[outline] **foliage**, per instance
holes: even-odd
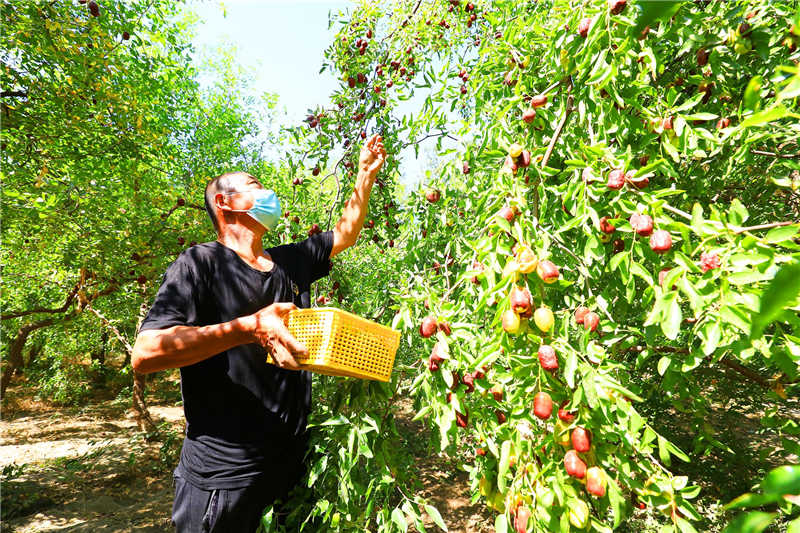
[[[783,466],[770,471],[760,484],[761,493],[745,493],[725,506],[730,509],[744,509],[774,504],[778,504],[778,509],[781,513],[797,515],[797,508],[800,503],[797,495],[800,491],[800,469],[796,466]],[[775,520],[777,513],[767,513],[759,511],[749,511],[736,517],[726,528],[725,533],[760,533]],[[794,518],[788,525],[787,531],[791,533],[800,530],[800,518]]]
[[[393,224],[400,217],[403,280],[392,293],[400,303],[394,321],[419,357],[403,371],[416,376],[407,389],[420,402],[418,416],[438,431],[443,451],[479,444],[481,453],[468,465],[474,493],[498,511],[497,530],[513,529],[519,505],[531,508],[534,531],[568,530],[582,524],[578,502],[591,501],[589,522],[596,530],[619,527],[637,505],[660,511],[668,518],[663,530],[692,531],[703,519],[691,503],[702,489],[674,471],[691,458],[665,436],[663,420],[645,418],[635,404],[657,396],[672,413],[685,413],[696,437],[692,455],[728,449],[705,421],[712,409],[705,396],[707,370],[730,370],[768,390],[777,404],[797,392],[797,224],[797,101],[796,3],[776,4],[765,10],[747,2],[643,3],[613,8],[614,2],[455,2],[365,4],[333,21],[342,27],[326,54],[326,67],[342,77],[342,88],[332,96],[334,107],[314,111],[293,133],[304,155],[350,177],[359,136],[381,130],[389,152],[436,137],[441,164],[428,188],[442,191],[426,202],[420,190],[399,213],[385,212],[389,231],[376,240],[394,239]],[[581,459],[602,469],[608,479],[606,496],[594,498],[563,467],[569,432],[579,425],[591,431],[592,447]],[[523,317],[520,333],[505,333],[500,324],[514,286],[531,290],[533,307],[553,310],[556,324],[545,332]],[[577,415],[573,421],[540,420],[531,413],[531,397],[540,390]],[[561,272],[555,284],[520,266],[519,252],[526,245],[540,263],[551,260]],[[451,324],[452,336],[441,329],[431,341],[418,337],[419,323],[428,315]],[[582,304],[601,315],[598,331],[587,331],[571,317]],[[559,369],[544,371],[535,353],[542,344],[556,348]],[[411,97],[425,98],[417,113],[396,118],[392,111]],[[785,437],[774,461],[789,457],[798,445],[795,437]],[[654,229],[633,227],[633,214],[650,216]],[[391,184],[396,177],[396,158],[382,179]],[[672,241],[661,248],[648,236],[653,232]],[[427,355],[432,347],[443,362],[438,370]],[[585,37],[577,32],[582,19],[591,17]],[[497,384],[504,388],[501,400],[488,391]],[[534,119],[522,121],[523,112],[534,107]],[[340,159],[331,149],[340,143],[345,150]],[[511,221],[499,213],[504,206],[512,209]],[[548,96],[540,107],[536,95]]]
[[[263,530],[370,531],[422,530],[423,516],[446,529],[437,509],[413,493],[415,469],[396,422],[400,398],[408,396],[442,452],[464,457],[473,496],[497,511],[496,530],[629,529],[642,514],[668,532],[712,528],[698,502],[705,492],[687,463],[729,457],[735,444],[711,424],[719,394],[715,376],[738,376],[751,407],[766,398],[761,421],[768,463],[796,462],[799,430],[787,413],[800,383],[798,319],[798,235],[800,36],[797,1],[765,5],[744,1],[646,2],[557,0],[545,2],[438,0],[363,2],[330,19],[338,30],[322,65],[342,80],[328,107],[310,110],[307,121],[267,140],[289,146],[283,161],[263,158],[255,118],[272,112],[276,100],[254,101],[243,96],[248,81],[228,56],[202,68],[190,64],[191,19],[180,19],[175,2],[104,2],[96,18],[82,4],[4,2],[2,44],[3,292],[3,354],[30,333],[46,347],[29,371],[40,391],[73,402],[91,374],[81,367],[108,330],[112,349],[124,350],[166,267],[183,248],[214,237],[201,200],[206,180],[233,167],[256,175],[282,198],[286,216],[267,245],[302,239],[312,222],[329,229],[353,187],[360,144],[370,132],[381,132],[390,157],[371,194],[368,220],[357,246],[335,259],[331,278],[316,284],[314,298],[404,330],[404,337],[390,384],[315,376],[309,475],[281,521],[271,509],[263,520]],[[400,199],[399,153],[434,143],[438,162],[425,188]],[[605,480],[603,493],[565,472],[564,461],[577,427],[589,430],[592,445],[577,456]],[[510,295],[517,288],[530,291],[532,308],[552,310],[553,327],[513,308]],[[761,494],[744,496],[732,505],[788,505],[764,482]],[[197,82],[199,68],[215,69],[229,84],[202,92]],[[598,314],[597,330],[576,322],[574,311],[581,305]],[[175,460],[176,434],[169,434],[160,451],[163,468]],[[558,369],[546,370],[537,353],[543,344],[554,348]],[[531,404],[536,393],[550,394],[553,414],[536,412]],[[555,283],[532,267],[547,261],[559,270]],[[420,336],[420,322],[429,315],[440,327],[431,336]],[[736,520],[765,523],[774,516],[748,514]],[[523,507],[532,513],[527,524],[516,524]]]

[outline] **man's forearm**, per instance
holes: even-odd
[[[136,371],[145,374],[171,368],[178,368],[198,362],[236,346],[253,342],[251,317],[241,317],[228,322],[212,325],[196,327],[188,326],[175,326],[161,330],[146,330],[140,333],[133,348],[132,365]]]
[[[375,177],[370,175],[365,170],[360,170],[357,177],[356,182],[352,196],[346,203],[342,215],[335,228],[339,233],[347,238],[351,243],[355,242],[363,226],[368,208],[368,203]]]

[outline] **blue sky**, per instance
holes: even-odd
[[[279,105],[286,108],[288,120],[301,121],[305,116],[307,108],[326,103],[337,82],[329,72],[319,73],[324,52],[335,32],[335,28],[328,29],[328,17],[331,10],[336,12],[351,5],[349,1],[273,0],[192,0],[187,4],[201,19],[197,26],[194,43],[200,54],[209,54],[221,46],[234,47],[236,61],[254,77],[254,93],[273,92],[279,95]]]
[[[303,120],[309,108],[327,104],[330,96],[339,83],[328,71],[320,73],[324,52],[336,32],[336,27],[328,28],[329,15],[348,8],[354,4],[350,1],[291,0],[189,0],[187,8],[197,14],[201,20],[196,24],[194,42],[197,60],[212,56],[222,48],[233,49],[235,61],[253,78],[252,87],[254,95],[259,96],[265,92],[276,93],[279,98],[278,108],[283,112],[276,119],[280,124],[297,123]],[[414,161],[414,150],[408,149],[402,153],[401,181],[409,185],[421,181],[425,172],[425,158],[421,149],[419,161]],[[413,107],[413,99],[404,106],[409,113]]]

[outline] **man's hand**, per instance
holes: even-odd
[[[386,153],[381,137],[375,133],[371,138],[366,141],[360,152],[359,165],[359,169],[367,174],[371,178],[375,177],[385,161]]]
[[[291,335],[286,326],[286,317],[290,311],[297,309],[296,305],[292,303],[274,303],[247,317],[254,341],[264,346],[271,355],[278,367],[289,369],[298,370],[300,367],[293,355],[307,356],[308,351],[298,340]]]

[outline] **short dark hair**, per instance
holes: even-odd
[[[236,171],[224,173],[210,180],[206,186],[205,191],[205,207],[208,214],[216,231],[219,232],[219,226],[215,211],[215,207],[214,200],[217,193],[226,193],[235,192],[230,178],[236,175],[244,175],[253,177],[249,173]]]

